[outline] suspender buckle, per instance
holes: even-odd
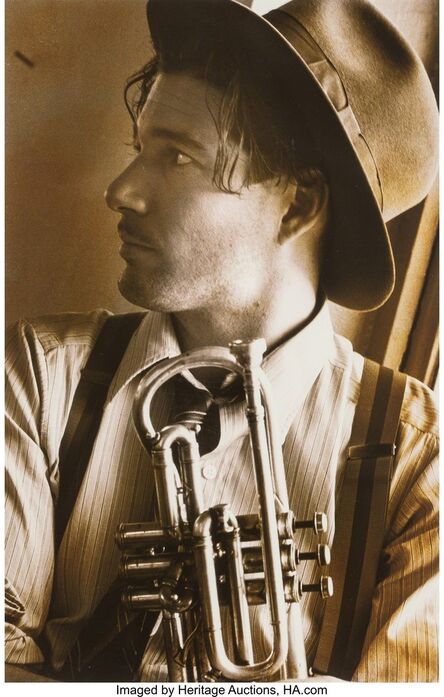
[[[376,459],[384,457],[394,457],[396,450],[396,443],[377,443],[375,444],[368,444],[351,446],[348,450],[348,460]]]

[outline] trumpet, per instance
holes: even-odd
[[[316,559],[321,566],[330,562],[329,547],[318,543],[316,552],[300,552],[294,538],[300,528],[312,528],[317,535],[326,532],[326,515],[316,511],[311,520],[297,521],[289,506],[282,452],[275,420],[271,387],[261,366],[266,346],[263,338],[250,341],[234,341],[228,348],[214,347],[193,350],[154,366],[141,380],[134,400],[133,417],[138,436],[149,454],[154,472],[157,512],[157,521],[121,524],[116,534],[117,545],[125,553],[121,562],[121,575],[132,584],[123,592],[122,603],[130,610],[160,611],[170,682],[217,681],[260,681],[274,679],[303,679],[308,673],[303,633],[300,601],[303,593],[317,591],[325,598],[333,594],[331,577],[323,574],[317,584],[304,584],[296,571],[303,559]],[[196,437],[197,425],[189,420],[169,425],[156,432],[151,419],[151,403],[158,389],[177,374],[202,367],[222,368],[242,377],[258,502],[258,514],[236,514],[225,502],[207,509],[204,500],[199,449]],[[272,640],[270,653],[265,659],[255,660],[248,607],[265,603],[268,608]],[[231,656],[224,643],[220,606],[228,606],[235,654]]]

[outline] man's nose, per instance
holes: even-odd
[[[114,211],[119,212],[126,209],[134,212],[139,215],[144,215],[147,211],[147,187],[142,184],[132,163],[129,167],[120,174],[108,187],[105,193],[105,199],[108,206]]]

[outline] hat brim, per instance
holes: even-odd
[[[327,238],[322,273],[322,283],[328,297],[334,302],[354,310],[367,311],[376,309],[387,300],[393,289],[395,278],[394,260],[386,227],[380,209],[356,152],[332,104],[298,52],[290,43],[267,19],[234,0],[148,0],[147,7],[148,22],[154,47],[159,50],[170,42],[189,41],[189,36],[205,31],[208,37],[212,31],[219,44],[222,36],[228,52],[233,45],[242,46],[244,52],[267,56],[267,68],[281,84],[289,104],[293,101],[306,116],[306,120],[321,155],[330,190],[331,220]]]

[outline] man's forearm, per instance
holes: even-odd
[[[6,663],[5,666],[5,682],[59,682],[43,674],[42,666],[36,664],[22,665]]]

